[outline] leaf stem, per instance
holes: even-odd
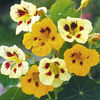
[[[54,89],[55,99],[56,100],[58,99],[57,94],[57,93]]]
[[[47,95],[49,99],[50,100],[52,100],[52,98],[49,92]]]
[[[15,93],[11,99],[12,100],[14,100],[15,97],[20,88],[18,86],[18,88]]]
[[[83,14],[82,13],[82,8],[81,11],[81,19],[82,17]]]

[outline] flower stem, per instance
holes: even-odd
[[[90,44],[89,47],[89,49],[92,49],[92,44]]]
[[[72,48],[75,44],[74,41],[73,43],[72,41]]]
[[[61,56],[60,55],[60,50],[58,50],[57,53],[57,57]]]
[[[82,17],[82,8],[81,10],[81,19]]]
[[[57,93],[54,89],[55,99],[56,100],[58,99],[57,94]]]
[[[50,94],[48,93],[47,95],[49,99],[50,100],[52,100],[52,98]]]

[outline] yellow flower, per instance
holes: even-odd
[[[85,47],[79,44],[76,44],[73,48],[66,50],[64,54],[64,59],[66,63],[66,66],[68,70],[68,72],[73,73],[79,76],[83,76],[87,75],[90,70],[90,67],[98,64],[99,62],[99,54],[95,51],[97,50],[92,50],[88,49]]]
[[[84,8],[89,4],[90,0],[81,0],[81,4],[77,11],[79,11]]]
[[[67,19],[60,19],[58,22],[58,29],[62,37],[65,41],[72,42],[75,40],[80,43],[84,43],[87,42],[88,36],[88,35],[91,31],[92,29],[92,25],[90,21],[88,20],[79,18],[75,18],[67,17]]]
[[[18,22],[16,30],[16,35],[17,35],[22,31],[31,31],[31,27],[33,23],[34,24],[37,20],[38,21],[40,17],[38,14],[39,11],[42,10],[43,10],[45,14],[47,11],[48,10],[44,7],[39,8],[37,9],[35,5],[31,4],[33,3],[26,2],[23,0],[21,2],[21,4],[16,4],[11,7],[10,15],[12,19],[16,22]]]
[[[27,73],[25,72],[27,72],[29,67],[28,66],[28,62],[25,61],[25,55],[23,51],[15,45],[11,47],[4,46],[0,46],[0,56],[4,58],[5,59],[7,60],[2,64],[1,69],[1,74],[8,75],[9,75],[9,78],[20,78],[22,74],[23,75]]]
[[[41,60],[38,68],[40,73],[39,77],[41,82],[46,85],[51,85],[56,88],[57,87],[59,87],[64,81],[68,81],[71,77],[69,73],[67,71],[66,65],[64,61],[64,60],[58,58],[52,59],[51,60],[47,58],[45,58]]]
[[[59,33],[55,33],[57,32],[57,28],[56,27],[53,23],[49,18],[46,18],[44,19],[40,22],[38,22],[34,24],[33,23],[32,29],[32,33],[28,33],[24,34],[23,44],[24,44],[27,49],[31,49],[32,46],[32,51],[35,55],[40,56],[44,56],[50,53],[52,49],[53,48],[57,50],[59,50],[62,46],[64,42],[64,41],[61,37]]]
[[[53,87],[44,85],[40,82],[39,77],[38,66],[34,65],[33,66],[32,65],[30,69],[25,76],[21,77],[21,83],[22,91],[27,94],[32,95],[30,94],[35,94],[33,95],[39,98],[42,96],[46,95],[47,94],[49,93],[47,92],[53,91]]]

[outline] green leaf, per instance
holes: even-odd
[[[7,88],[11,85],[17,85],[19,81],[19,79],[16,79],[10,78],[7,76],[0,73],[0,82],[3,86],[3,87]]]
[[[88,78],[90,77],[86,76],[88,77],[79,77],[73,76],[75,77],[72,77],[68,84],[65,86],[63,91],[61,92],[59,92],[58,96],[58,100],[100,100],[100,85],[98,84],[94,81]]]
[[[6,93],[1,96],[0,95],[0,100],[32,100],[31,97],[32,96],[29,96],[23,93],[21,89],[17,87],[13,87],[9,89]],[[33,99],[36,100],[38,99]]]
[[[60,58],[63,59],[64,58],[64,54],[65,50],[66,50],[72,47],[72,44],[67,42],[65,42],[60,50]]]
[[[28,95],[24,94],[21,88],[17,87],[14,87],[10,88],[7,92],[0,96],[0,100],[46,100],[47,96],[44,96],[39,99],[35,97],[33,96],[35,95]]]
[[[54,22],[57,26],[57,21],[62,18],[66,18],[67,16],[74,17],[79,17],[79,13],[75,10],[74,6],[74,2],[73,2],[70,0],[56,0],[58,1],[54,4],[52,6],[50,10],[50,17]]]
[[[90,75],[90,77],[94,80],[99,84],[100,84],[100,63],[96,66],[91,68]]]
[[[37,7],[44,7],[44,6],[48,8],[48,10],[55,1],[56,3],[56,0],[33,0],[33,4],[37,5]]]
[[[10,77],[6,75],[4,75],[0,73],[0,82],[3,86],[3,87],[7,88],[11,85],[17,85],[19,81],[19,79],[8,78]],[[1,66],[3,64],[0,64],[0,68]]]

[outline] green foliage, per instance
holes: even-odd
[[[2,75],[0,72],[0,82],[3,86],[3,87],[7,88],[11,85],[17,85],[19,81],[19,79],[12,79],[5,75]]]
[[[31,100],[31,96],[25,95],[20,88],[16,87],[13,87],[9,89],[6,93],[1,96],[0,95],[0,100]],[[35,99],[32,100],[39,100],[37,99],[33,98]]]
[[[99,84],[100,84],[100,62],[98,65],[92,68],[91,69],[90,73],[90,77],[94,80]]]
[[[49,10],[51,6],[55,1],[56,3],[56,0],[33,0],[33,4],[37,5],[37,7],[44,7],[44,6],[48,8]]]
[[[19,81],[19,79],[16,79],[10,78],[7,76],[0,73],[0,82],[3,86],[3,87],[7,88],[11,85],[17,85]],[[1,66],[3,64],[0,64],[0,68]]]
[[[100,33],[100,17],[98,17],[94,25],[94,32]]]
[[[74,17],[79,17],[79,13],[75,10],[74,5],[74,3],[70,0],[56,0],[58,1],[54,4],[52,6],[50,10],[50,18],[55,22],[53,23],[57,24],[57,21],[62,18],[66,18],[67,16]]]
[[[58,100],[99,100],[100,96],[100,85],[96,84],[96,82],[90,79],[88,78],[90,77],[79,77],[73,76],[75,77],[72,77],[68,84],[65,86],[63,91],[58,94]]]
[[[72,44],[67,42],[65,42],[60,50],[60,58],[63,59],[64,58],[64,54],[65,50],[66,50],[72,47]]]
[[[23,93],[21,88],[17,87],[14,87],[10,88],[7,92],[0,96],[0,100],[46,100],[46,97],[44,95],[43,97],[39,99],[35,97],[32,95],[27,95]]]

